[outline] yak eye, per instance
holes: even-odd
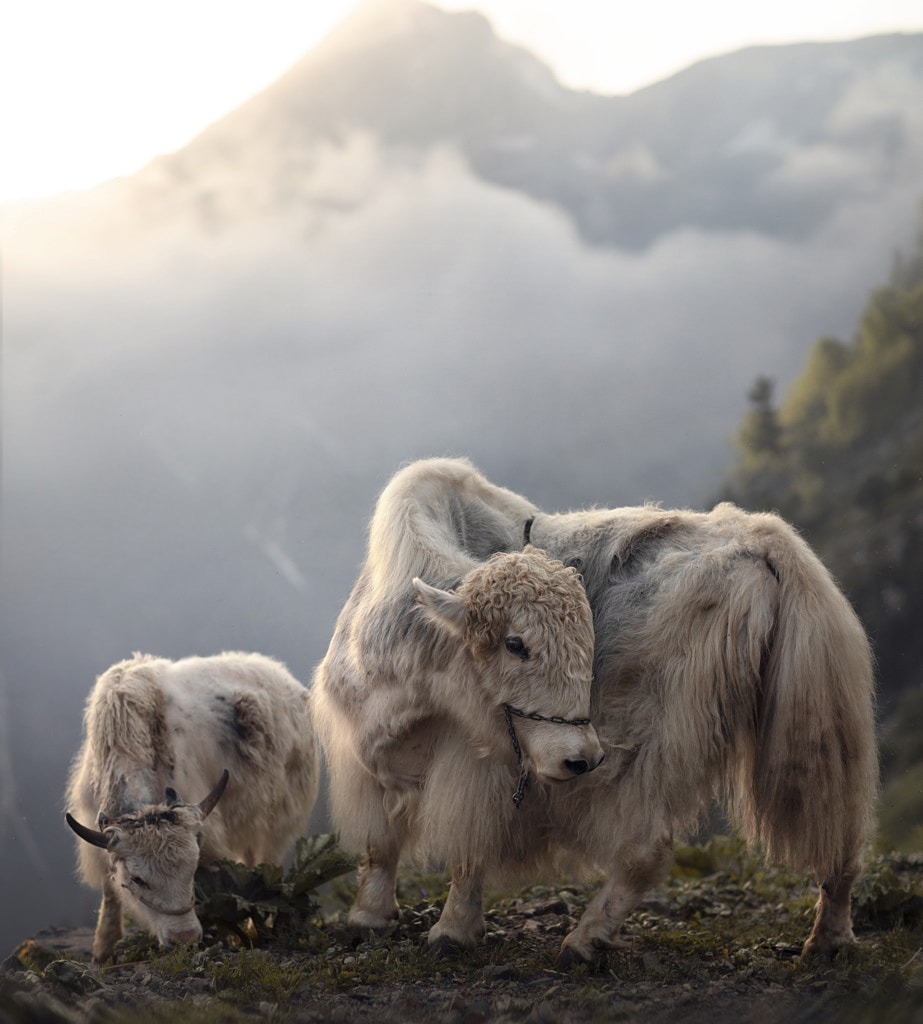
[[[529,651],[527,647],[524,643],[521,637],[516,636],[506,637],[505,645],[508,652],[523,660],[529,659]]]
[[[144,879],[139,876],[131,876],[131,881],[138,886],[144,888],[149,888],[148,883]]]

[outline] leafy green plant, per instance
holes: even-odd
[[[916,885],[901,879],[896,869],[906,865],[908,858],[894,857],[883,857],[858,879],[853,891],[852,906],[854,923],[858,926],[866,925],[881,928],[893,928],[899,926],[918,927],[923,921],[923,898]]]
[[[251,868],[237,862],[223,861],[197,871],[195,882],[198,915],[205,931],[223,936],[235,935],[244,942],[266,942],[286,937],[299,936],[301,945],[318,931],[316,919],[319,905],[315,893],[322,884],[356,869],[355,861],[341,851],[334,835],[322,834],[298,839],[291,866],[286,872],[281,866],[264,863]],[[248,924],[253,931],[249,936],[246,931]]]

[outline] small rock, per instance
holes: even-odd
[[[568,913],[568,906],[562,899],[546,899],[544,900],[534,900],[524,904],[517,908],[518,912],[524,916],[529,917],[533,917],[542,916],[550,914],[564,914]]]
[[[197,995],[207,995],[213,993],[213,986],[211,978],[197,977],[189,977],[185,983],[185,990],[190,996]]]
[[[488,984],[511,979],[513,974],[512,967],[508,965],[488,965],[483,970],[483,978]]]
[[[87,965],[72,960],[56,960],[47,965],[43,973],[45,979],[59,984],[72,991],[80,994],[84,994],[104,988],[103,984]]]
[[[656,970],[660,965],[660,959],[656,953],[652,952],[646,952],[642,958],[642,963],[645,970],[650,971]]]
[[[15,954],[11,954],[2,961],[0,961],[0,974],[15,973],[23,972],[27,970],[26,965]]]

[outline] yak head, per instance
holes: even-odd
[[[455,635],[467,652],[469,665],[479,681],[480,699],[489,706],[506,752],[511,750],[508,733],[525,770],[532,770],[540,778],[563,781],[595,769],[604,755],[589,717],[594,637],[591,611],[578,573],[530,546],[523,552],[497,554],[467,575],[456,591],[440,590],[414,578],[415,598],[437,626]],[[516,715],[515,734],[510,725],[510,714]]]
[[[113,816],[100,812],[95,830],[82,825],[67,813],[66,823],[81,839],[108,852],[110,879],[124,905],[164,945],[200,940],[203,930],[195,914],[194,875],[199,862],[204,821],[214,808],[227,786],[229,774],[225,769],[220,781],[199,804],[184,804],[174,790],[167,788],[164,803]]]

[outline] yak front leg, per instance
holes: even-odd
[[[451,883],[446,903],[438,921],[428,932],[428,945],[438,952],[446,953],[459,949],[473,948],[484,935],[485,927],[482,904],[483,868],[478,867],[467,871],[453,869]]]
[[[672,861],[672,838],[665,837],[645,847],[622,848],[612,871],[601,889],[586,908],[576,929],[565,938],[557,962],[558,968],[567,968],[577,963],[596,962],[603,950],[615,948],[617,934],[623,922],[649,889],[659,882],[667,872]]]
[[[93,960],[97,963],[103,963],[112,958],[116,942],[122,937],[123,932],[121,900],[115,882],[108,874],[103,881],[103,892],[93,944]]]
[[[856,942],[852,928],[850,908],[850,896],[852,887],[858,872],[857,866],[851,868],[821,883],[819,899],[816,905],[814,926],[802,949],[801,960],[807,960],[815,956],[832,956],[840,947]]]
[[[349,927],[363,929],[380,929],[386,927],[399,917],[399,908],[396,898],[396,879],[402,843],[398,841],[377,845],[369,845],[359,871],[359,882],[357,895],[347,917]]]
[[[396,879],[401,853],[412,833],[415,809],[406,792],[386,790],[364,771],[350,779],[343,772],[343,779],[335,779],[331,772],[331,795],[334,806],[352,806],[354,814],[361,813],[366,827],[365,854],[360,865],[357,895],[347,917],[348,926],[359,929],[379,929],[387,927],[400,916],[396,895]],[[351,783],[351,788],[340,792],[345,780]]]

